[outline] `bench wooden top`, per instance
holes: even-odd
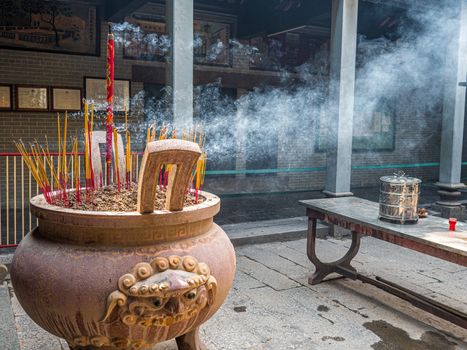
[[[467,224],[458,221],[455,231],[449,231],[448,219],[430,216],[419,220],[417,224],[395,224],[379,220],[379,204],[357,197],[341,197],[337,198],[316,199],[300,201],[300,205],[306,206],[308,215],[332,223],[351,229],[358,232],[410,248],[410,244],[401,244],[400,241],[410,241],[418,243],[418,248],[413,249],[463,265],[467,265]],[[433,250],[442,251],[449,254],[449,258],[439,254],[434,254]],[[419,246],[428,247],[430,251],[426,251]]]

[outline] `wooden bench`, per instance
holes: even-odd
[[[378,219],[379,209],[378,203],[373,202],[356,197],[342,197],[299,201],[301,205],[305,206],[308,218],[307,255],[316,268],[315,272],[309,279],[309,284],[318,284],[331,273],[336,273],[349,278],[371,284],[403,299],[422,309],[467,329],[467,315],[459,311],[379,277],[373,278],[359,274],[351,264],[359,249],[361,236],[368,236],[376,238],[413,250],[463,266],[467,266],[467,224],[458,221],[456,232],[448,231],[448,219],[436,217],[421,218],[417,224],[403,225],[389,223]],[[334,262],[326,263],[319,260],[316,254],[316,230],[317,220],[342,227],[351,231],[352,237],[352,243],[347,253],[340,259]]]

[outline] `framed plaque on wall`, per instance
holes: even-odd
[[[12,89],[11,85],[0,85],[0,110],[11,110],[12,108]]]
[[[98,5],[68,1],[52,0],[54,1],[9,0],[0,2],[1,15],[0,24],[0,47],[11,49],[57,52],[71,54],[99,56],[100,18]]]
[[[46,111],[49,109],[48,100],[48,88],[43,86],[16,86],[16,110],[33,111]]]
[[[95,111],[105,111],[107,103],[106,102],[107,93],[106,88],[106,82],[105,78],[99,78],[85,77],[85,97],[88,102],[94,104]],[[130,107],[130,80],[114,79],[114,88],[113,111],[118,112],[129,111]]]
[[[81,110],[82,90],[79,88],[54,87],[51,90],[52,96],[52,111],[77,111]]]

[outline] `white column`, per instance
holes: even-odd
[[[354,97],[357,29],[358,11],[358,0],[332,0],[332,18],[331,45],[329,113],[330,123],[327,153],[327,167],[325,193],[330,196],[341,196],[352,195],[350,190],[352,146],[353,127]]]
[[[440,189],[439,193],[441,198],[438,204],[447,207],[460,207],[459,199],[460,195],[458,189],[466,186],[461,181],[461,169],[464,126],[464,119],[466,111],[466,89],[462,83],[466,81],[467,77],[467,0],[460,0],[459,9],[458,25],[450,38],[446,38],[449,44],[446,56],[442,126],[440,157],[439,181],[437,184]],[[442,210],[443,217],[451,214],[449,213],[443,214],[447,210]]]
[[[192,127],[193,121],[193,0],[166,0],[166,13],[167,33],[171,39],[172,45],[168,59],[167,66],[167,82],[174,121],[174,125],[178,128],[188,128]]]

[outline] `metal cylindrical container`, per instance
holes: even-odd
[[[416,178],[404,176],[406,175],[403,173],[391,176],[384,176],[380,178],[380,189],[379,212],[380,219],[394,223],[403,224],[416,223],[418,220],[417,208],[420,191],[421,180]]]

